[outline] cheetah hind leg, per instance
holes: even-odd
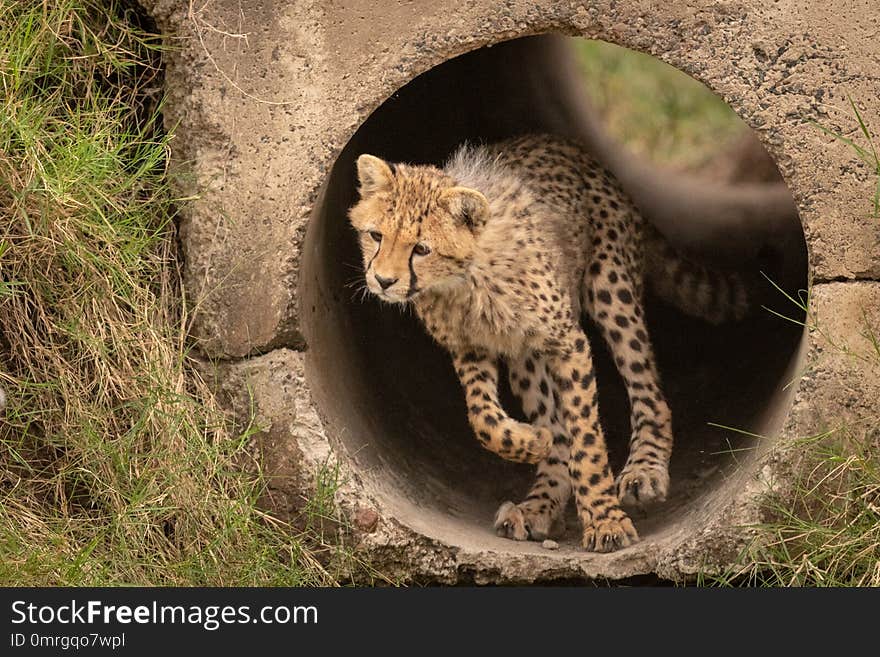
[[[632,434],[628,459],[617,479],[618,496],[622,505],[629,507],[644,507],[665,501],[670,481],[668,469],[673,443],[671,413],[662,390],[640,296],[642,284],[638,270],[615,264],[615,259],[619,262],[627,262],[626,254],[620,253],[609,260],[591,262],[585,277],[586,308],[601,330],[627,388],[631,409]],[[618,248],[616,243],[608,242],[608,249]]]
[[[517,505],[508,500],[500,506],[494,517],[494,529],[498,535],[515,540],[541,540],[560,537],[565,531],[564,511],[571,492],[570,479],[568,471],[569,441],[557,417],[555,400],[552,391],[553,384],[545,359],[535,351],[517,359],[511,359],[508,365],[510,387],[532,425],[545,427],[551,431],[554,437],[549,456],[539,463],[535,480],[525,500]]]

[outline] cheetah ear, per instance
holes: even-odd
[[[359,183],[359,190],[362,197],[389,189],[393,183],[394,175],[390,167],[384,160],[369,154],[361,154],[357,160],[357,168]]]
[[[446,190],[441,194],[440,201],[456,220],[472,230],[482,227],[489,215],[489,202],[483,194],[473,189],[462,187],[453,187]]]

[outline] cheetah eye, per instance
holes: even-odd
[[[383,237],[381,232],[377,231],[369,231],[369,235],[374,241],[378,243],[381,242],[382,238]]]
[[[431,251],[430,247],[422,243],[419,243],[414,246],[413,251],[416,255],[423,256],[428,255]]]

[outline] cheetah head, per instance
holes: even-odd
[[[489,205],[484,195],[475,190],[455,185],[455,181],[439,169],[431,166],[392,165],[372,155],[364,154],[357,159],[360,199],[349,211],[349,220],[358,232],[362,253],[366,285],[370,292],[387,302],[404,304],[422,291],[458,284],[465,280],[467,268],[474,254],[477,236],[489,213]]]

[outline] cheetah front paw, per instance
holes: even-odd
[[[553,438],[552,432],[548,428],[534,426],[526,423],[517,422],[511,430],[511,434],[508,438],[511,442],[509,448],[505,443],[505,451],[500,455],[507,460],[535,464],[544,460],[549,454],[552,446]]]
[[[497,535],[519,541],[529,540],[536,541],[542,541],[547,538],[560,536],[564,533],[565,523],[560,513],[554,517],[544,500],[545,509],[541,511],[541,504],[532,501],[524,502],[517,505],[507,500],[499,508],[495,515],[494,526]]]
[[[583,546],[587,551],[604,552],[610,552],[631,545],[639,540],[638,534],[631,520],[625,516],[615,519],[606,519],[595,522],[583,530]]]
[[[617,479],[618,496],[622,505],[627,506],[642,506],[665,501],[669,485],[669,476],[666,465],[640,463],[635,465],[627,464],[623,469]]]

